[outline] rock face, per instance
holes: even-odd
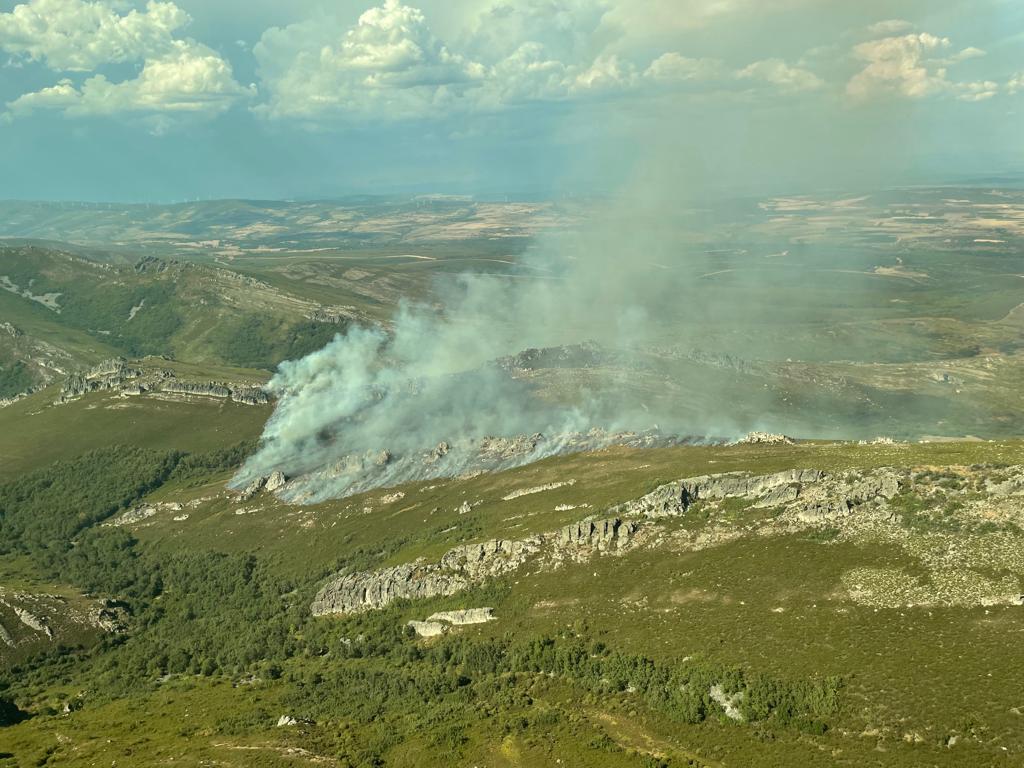
[[[418,636],[427,638],[441,635],[445,633],[447,628],[446,625],[437,621],[419,621],[413,620],[408,622],[408,626],[412,628]]]
[[[445,622],[457,626],[485,623],[494,620],[493,612],[493,608],[487,607],[482,608],[465,609],[441,612],[437,612],[428,617],[427,622]]]
[[[62,404],[68,402],[91,392],[131,389],[133,394],[138,393],[142,386],[136,381],[144,374],[141,370],[128,364],[123,358],[112,358],[82,373],[71,375],[65,382],[54,404]]]
[[[419,561],[372,572],[359,572],[343,576],[330,582],[319,591],[311,607],[312,615],[322,615],[338,613],[352,613],[384,607],[398,599],[420,599],[451,595],[468,588],[471,582],[465,575],[445,573],[439,564],[430,564]]]
[[[821,522],[835,519],[851,514],[855,508],[871,503],[878,503],[889,500],[901,492],[906,480],[896,470],[883,469],[868,476],[855,479],[841,487],[825,487],[818,493],[809,495],[795,510],[798,518],[805,522]]]
[[[783,434],[761,432],[757,431],[749,433],[732,444],[736,445],[746,444],[769,445],[792,445],[796,442],[791,438]]]
[[[594,556],[626,552],[652,538],[644,531],[653,530],[656,519],[683,515],[696,503],[716,504],[731,497],[747,500],[750,507],[775,507],[786,510],[788,518],[798,524],[818,525],[866,506],[879,507],[903,490],[905,473],[885,468],[865,474],[854,473],[830,476],[818,469],[797,469],[763,475],[735,472],[686,478],[662,485],[647,495],[611,509],[612,517],[584,519],[554,531],[540,533],[518,540],[495,539],[451,548],[436,563],[423,560],[374,571],[366,571],[337,575],[320,590],[312,606],[313,614],[350,613],[382,608],[399,599],[419,599],[453,595],[485,580],[513,573],[531,561],[544,569],[568,561],[583,561]]]
[[[175,381],[167,381],[162,387],[162,391],[175,394],[194,395],[219,398],[229,398],[231,395],[231,390],[227,387],[222,385],[211,383],[204,383]]]
[[[820,481],[825,475],[820,470],[806,469],[802,470],[791,470],[767,475],[755,476],[741,472],[699,476],[680,480],[661,486],[645,496],[616,508],[623,514],[654,518],[679,515],[686,511],[693,502],[704,500],[717,500],[733,497],[755,499],[761,506],[771,506],[788,502],[797,499],[804,485]]]
[[[272,493],[279,490],[285,486],[287,482],[286,476],[280,471],[276,470],[268,476],[261,476],[254,479],[238,494],[237,501],[244,502],[249,500],[262,490]]]
[[[1024,554],[1019,545],[1019,530],[1024,524],[1024,467],[982,467],[912,470],[888,467],[827,473],[816,469],[798,469],[759,475],[737,472],[689,477],[665,484],[639,498],[561,528],[513,540],[496,539],[453,547],[435,562],[421,560],[384,569],[337,575],[322,587],[312,607],[313,614],[352,613],[381,608],[396,600],[450,596],[492,578],[506,576],[526,567],[542,571],[603,556],[617,556],[639,548],[664,547],[673,551],[696,551],[751,535],[783,536],[810,530],[829,533],[821,541],[885,541],[907,550],[929,577],[885,565],[858,566],[843,574],[842,581],[852,602],[878,607],[1024,605]],[[420,635],[436,634],[463,621],[486,619],[475,612],[440,612],[413,626]],[[684,516],[698,525],[664,525],[661,518]],[[914,504],[893,503],[903,495]]]
[[[266,480],[264,487],[266,491],[273,492],[284,486],[287,480],[284,474],[279,470],[273,472]]]
[[[613,519],[580,522],[554,532],[539,534],[519,540],[494,539],[476,544],[462,545],[449,550],[435,564],[422,560],[376,571],[365,571],[337,576],[326,584],[317,595],[312,606],[312,614],[352,613],[384,607],[398,599],[418,599],[453,595],[485,580],[514,572],[532,559],[542,557],[553,559],[582,559],[599,552],[608,552],[627,548],[638,527],[637,523]]]
[[[452,627],[462,626],[486,623],[495,619],[492,608],[487,608],[464,609],[451,611],[437,612],[428,617],[425,621],[410,620],[408,624],[419,637],[432,637],[444,634]]]
[[[600,551],[604,551],[627,546],[630,539],[638,530],[639,524],[634,521],[625,522],[619,518],[613,518],[597,521],[584,521],[573,524],[560,530],[558,542],[564,548],[574,547],[591,548]]]
[[[231,388],[231,398],[233,401],[248,405],[262,405],[269,403],[269,397],[265,391],[258,387],[252,387],[243,386]]]
[[[65,382],[55,404],[63,404],[89,393],[100,391],[114,391],[126,396],[136,396],[157,392],[188,397],[202,397],[231,400],[246,405],[263,405],[269,403],[269,396],[261,387],[250,384],[235,384],[212,382],[180,381],[172,370],[167,369],[146,371],[129,363],[122,358],[115,358],[104,362],[84,372],[71,375]]]

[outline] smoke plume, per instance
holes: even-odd
[[[265,429],[262,445],[236,478],[237,485],[275,470],[308,479],[291,485],[284,495],[307,502],[418,478],[453,474],[476,467],[501,468],[573,448],[588,448],[623,439],[649,444],[655,437],[617,437],[592,429],[647,430],[667,423],[638,399],[598,376],[565,397],[539,395],[528,377],[516,377],[496,361],[527,349],[596,342],[606,349],[635,350],[660,340],[656,313],[682,295],[658,264],[670,259],[669,246],[656,231],[623,230],[624,216],[608,215],[605,224],[540,242],[523,256],[510,275],[464,274],[435,288],[435,303],[401,305],[390,330],[356,327],[304,359],[283,363],[268,386],[279,402]],[[657,219],[654,211],[631,210],[630,219],[641,222]],[[489,440],[534,435],[527,443]]]

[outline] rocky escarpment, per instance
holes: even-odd
[[[132,364],[122,358],[114,358],[83,372],[73,374],[67,378],[54,404],[59,405],[72,401],[92,392],[110,391],[125,396],[138,396],[148,394],[174,398],[208,398],[234,401],[246,405],[263,405],[269,403],[269,395],[260,387],[252,384],[183,380],[172,370],[166,368],[150,369]]]
[[[236,385],[213,382],[189,382],[172,379],[165,382],[160,388],[162,392],[181,395],[223,399],[230,399],[236,402],[249,405],[260,405],[269,403],[269,396],[261,388],[249,385]]]
[[[55,404],[62,404],[78,398],[88,393],[100,391],[118,391],[129,388],[144,391],[145,387],[138,380],[144,375],[141,369],[131,365],[122,358],[113,358],[83,372],[70,375],[63,385]]]
[[[535,558],[542,558],[550,564],[555,560],[583,559],[594,552],[625,551],[637,529],[636,522],[627,522],[617,519],[578,522],[554,532],[537,534],[520,540],[493,539],[482,543],[458,546],[448,551],[436,562],[421,560],[380,570],[351,573],[334,578],[320,590],[312,606],[313,615],[357,612],[384,607],[398,599],[422,599],[455,594],[487,579],[511,573]]]
[[[225,399],[231,397],[231,390],[226,386],[210,382],[186,382],[173,380],[166,383],[161,387],[162,391],[173,394],[192,395]]]
[[[777,533],[828,523],[863,510],[887,513],[887,504],[910,483],[909,472],[885,468],[866,473],[842,473],[833,476],[817,469],[800,469],[761,475],[738,472],[685,478],[659,487],[647,495],[608,510],[609,517],[590,517],[559,529],[514,540],[496,539],[452,548],[436,562],[420,560],[379,570],[339,574],[320,590],[312,606],[313,614],[350,613],[382,608],[399,599],[421,599],[453,595],[485,580],[513,573],[529,563],[545,570],[569,561],[581,562],[595,556],[621,554],[637,547],[664,544],[658,520],[686,515],[695,504],[715,506],[728,499],[740,499],[750,508],[775,508],[778,512],[769,523]],[[709,546],[733,536],[736,528],[712,528],[682,543],[691,548]]]
[[[825,474],[819,470],[801,469],[761,475],[739,472],[700,476],[678,480],[661,486],[654,491],[638,499],[616,507],[615,511],[625,515],[638,515],[650,518],[679,515],[685,512],[693,502],[705,500],[719,500],[731,497],[756,499],[756,503],[766,506],[787,503],[797,499],[807,484],[820,482]]]

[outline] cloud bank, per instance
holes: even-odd
[[[231,57],[249,56],[260,82],[245,87],[235,79],[229,57],[182,33],[191,23],[190,15],[172,0],[150,0],[144,6],[112,0],[29,0],[0,15],[0,48],[16,62],[28,62],[65,75],[52,85],[9,100],[8,119],[48,110],[69,116],[158,115],[168,121],[189,116],[216,116],[242,104],[264,119],[322,125],[366,125],[378,121],[442,120],[463,115],[488,114],[539,104],[673,98],[767,99],[844,99],[855,108],[883,99],[949,98],[975,103],[1020,91],[1013,71],[985,78],[955,78],[952,69],[986,53],[975,45],[955,50],[951,38],[921,30],[901,18],[881,19],[860,29],[861,43],[834,43],[835,64],[827,76],[801,55],[741,59],[737,50],[724,50],[721,55],[693,54],[673,39],[727,20],[822,11],[821,0],[781,0],[759,3],[743,0],[660,0],[639,6],[619,0],[489,0],[464,5],[458,30],[439,36],[426,12],[401,0],[384,0],[354,18],[328,13],[265,30],[251,51],[232,46]]]

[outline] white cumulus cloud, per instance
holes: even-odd
[[[78,88],[68,78],[53,86],[23,95],[8,104],[9,112],[14,116],[21,116],[37,110],[58,109],[72,116],[114,115],[120,113],[218,113],[225,110],[238,99],[250,95],[251,91],[240,86],[234,79],[227,63],[214,52],[204,46],[177,41],[169,53],[161,57],[147,60],[137,78],[113,83],[103,75],[96,75],[85,80]]]
[[[615,6],[610,0],[531,0],[490,2],[460,38],[458,47],[437,38],[423,12],[398,0],[388,0],[362,14],[353,26],[319,19],[267,30],[254,48],[266,100],[255,109],[265,117],[318,121],[446,117],[457,112],[492,111],[533,102],[612,98],[719,77],[724,67],[716,58],[689,58],[675,51],[640,60],[617,46],[620,34],[606,19]],[[791,91],[809,87],[818,80],[804,69],[790,68],[777,72],[764,72]]]
[[[867,29],[868,33],[874,37],[881,37],[897,35],[911,31],[915,27],[912,23],[906,20],[900,19],[888,19],[871,24]]]
[[[355,26],[342,33],[317,21],[308,21],[266,31],[254,50],[269,100],[260,110],[271,116],[315,117],[327,113],[357,115],[381,111],[396,117],[417,116],[447,107],[455,97],[480,81],[486,72],[482,65],[450,50],[430,29],[421,10],[394,0],[362,13]]]
[[[67,76],[54,85],[21,96],[8,103],[8,119],[41,110],[59,110],[71,116],[113,115],[122,113],[153,114],[217,114],[254,92],[235,81],[230,64],[214,50],[190,38],[178,38],[174,34],[191,20],[175,3],[150,0],[143,11],[133,7],[122,13],[123,3],[80,0],[31,0],[0,16],[0,48],[18,59],[38,62],[53,70],[71,73],[94,72],[102,66],[132,64],[142,65],[136,77],[114,82],[104,74],[94,74],[78,82]]]
[[[989,81],[957,82],[948,77],[948,67],[960,62],[986,55],[981,49],[969,47],[948,55],[951,44],[950,39],[923,32],[870,40],[856,45],[853,50],[854,56],[863,63],[864,67],[847,82],[846,95],[857,101],[864,101],[883,95],[919,98],[940,95],[951,95],[966,101],[980,101],[993,97],[998,89],[997,83]]]
[[[812,72],[802,67],[790,65],[781,59],[776,58],[757,61],[736,72],[738,78],[765,82],[786,92],[816,91],[824,85],[824,81]]]
[[[188,22],[189,16],[172,2],[150,1],[144,10],[133,9],[123,15],[118,14],[109,3],[83,0],[31,0],[15,7],[12,12],[0,14],[0,48],[11,54],[43,63],[55,70],[70,71],[90,71],[103,64],[134,61],[171,48],[174,32]]]
[[[678,82],[710,80],[720,76],[724,65],[720,60],[712,58],[694,58],[686,57],[676,52],[668,52],[655,59],[645,71],[645,76],[659,82]]]

